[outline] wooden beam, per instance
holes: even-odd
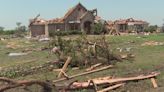
[[[99,64],[96,64],[92,66],[91,67],[86,69],[86,71],[90,71],[95,69],[97,67],[103,64],[101,63],[97,63]]]
[[[121,84],[117,84],[109,87],[101,90],[99,91],[96,92],[107,92],[111,90],[115,89],[124,85],[124,83],[119,83]]]
[[[156,82],[155,78],[151,78],[151,82],[152,82],[154,88],[157,88],[158,86]]]
[[[100,85],[105,84],[109,84],[122,83],[132,81],[141,80],[153,78],[157,76],[158,75],[160,74],[158,73],[153,73],[148,75],[142,76],[144,75],[135,77],[122,78],[108,79],[106,78],[102,79],[104,78],[100,79],[93,79],[91,80],[95,83],[93,84]],[[94,85],[89,85],[89,82],[76,82],[74,83],[73,83],[70,89],[74,89],[85,88],[89,88],[87,87],[92,86]]]
[[[113,67],[113,65],[108,65],[110,66],[103,67],[99,69],[90,71],[88,72],[86,72],[74,75],[69,77],[69,79],[76,78],[74,77],[82,76],[93,73],[101,71],[106,70]],[[67,79],[68,78],[62,78],[60,79],[52,81],[54,82],[54,83],[63,81]]]
[[[72,57],[68,57],[62,69],[61,70],[61,71],[58,76],[58,78],[61,78],[63,74],[63,72],[65,72],[69,63],[71,62]]]

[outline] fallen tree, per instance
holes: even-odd
[[[18,81],[11,79],[2,77],[1,76],[0,81],[8,83],[3,85],[4,86],[0,86],[0,92],[3,92],[7,90],[19,87],[25,87],[30,86],[35,84],[41,86],[43,88],[43,92],[52,92],[52,84],[49,82],[42,81],[38,80],[22,80]]]

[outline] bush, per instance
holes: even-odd
[[[117,56],[112,52],[111,51],[105,38],[105,36],[100,37],[102,38],[91,40],[87,39],[85,35],[82,35],[78,38],[73,40],[71,39],[65,39],[59,36],[57,36],[52,40],[51,40],[49,44],[49,48],[52,49],[53,47],[57,47],[58,48],[58,52],[56,51],[55,53],[57,57],[60,62],[65,62],[67,58],[67,56],[71,56],[72,58],[70,65],[72,67],[78,67],[82,68],[85,67],[98,63],[108,64],[112,64],[111,62],[114,60],[119,61],[121,60],[117,58],[119,57]],[[60,68],[61,67],[60,63],[59,65],[56,65]]]
[[[156,31],[158,27],[157,25],[153,25],[155,26],[150,26],[143,31],[146,32],[151,32],[152,33]]]
[[[15,34],[15,30],[6,30],[4,31],[0,31],[0,34],[5,35],[11,35]]]
[[[73,35],[82,34],[82,32],[78,30],[71,30],[69,31],[49,31],[49,34],[51,37],[58,36]]]
[[[94,25],[93,28],[93,34],[101,34],[103,31],[103,24],[102,23],[98,23]]]

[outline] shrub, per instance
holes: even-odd
[[[100,63],[100,62],[104,64],[112,64],[111,61],[114,60],[119,60],[117,56],[113,53],[111,52],[107,42],[104,35],[103,37],[92,41],[92,40],[87,39],[85,35],[80,35],[82,36],[78,38],[73,40],[71,39],[65,39],[59,36],[55,37],[49,44],[50,48],[57,47],[59,49],[58,53],[54,52],[57,56],[59,61],[61,62],[65,62],[67,58],[67,56],[71,56],[72,58],[70,65],[72,67],[79,67],[81,68],[85,66],[89,66],[96,63]],[[62,65],[58,65],[59,68]],[[90,42],[92,43],[89,43]]]
[[[156,31],[158,27],[157,25],[153,25],[155,26],[150,26],[145,29],[144,32],[151,32],[152,33]]]
[[[11,35],[15,34],[15,30],[6,30],[4,31],[0,31],[0,34],[5,35]]]
[[[93,34],[101,34],[103,31],[103,24],[102,23],[98,23],[94,25],[93,28]]]

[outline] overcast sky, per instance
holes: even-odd
[[[107,20],[111,20],[127,18],[133,18],[145,20],[149,22],[154,25],[156,24],[158,25],[162,25],[164,17],[164,0],[0,0],[0,26],[2,26],[6,28],[7,29],[11,29],[16,27],[16,22],[21,22],[22,24],[27,26],[30,18],[34,18],[37,14],[41,14],[41,18],[48,19],[50,19],[64,16],[68,9],[74,6],[80,2],[88,9],[92,9],[97,8],[98,10],[98,15]]]

